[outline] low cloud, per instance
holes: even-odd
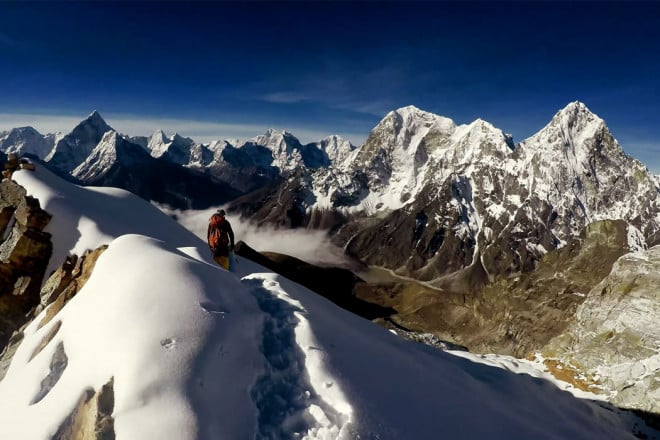
[[[326,266],[337,266],[347,268],[355,266],[355,262],[350,259],[344,254],[343,249],[331,243],[326,232],[319,230],[293,229],[278,229],[267,226],[260,227],[237,216],[227,215],[235,235],[236,242],[243,241],[253,248],[261,252],[270,251],[293,256],[309,263]],[[190,211],[171,210],[160,207],[165,213],[174,217],[179,223],[205,241],[210,216],[215,212],[216,208],[198,211],[188,210]]]

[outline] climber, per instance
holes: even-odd
[[[230,253],[234,248],[234,234],[229,221],[225,218],[226,212],[222,209],[220,209],[210,217],[207,233],[207,240],[214,259],[224,269],[229,270],[230,262]]]

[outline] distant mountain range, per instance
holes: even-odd
[[[62,176],[83,185],[116,186],[130,190],[144,198],[178,208],[203,208],[224,203],[258,223],[270,223],[285,227],[320,227],[330,229],[335,241],[362,262],[383,267],[452,290],[470,290],[486,284],[498,276],[530,271],[542,256],[578,235],[585,225],[601,219],[623,219],[631,225],[630,249],[643,248],[660,243],[660,182],[642,163],[626,155],[603,121],[580,102],[573,102],[557,113],[543,130],[517,145],[503,131],[480,119],[466,125],[456,125],[452,120],[409,106],[388,113],[373,130],[360,148],[337,136],[304,145],[290,132],[272,130],[243,142],[220,140],[205,144],[175,134],[169,137],[159,130],[149,137],[131,137],[118,133],[95,111],[68,134],[42,135],[29,126],[0,133],[0,151],[36,157]]]

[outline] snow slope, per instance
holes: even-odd
[[[113,377],[115,402],[113,413],[116,439],[217,439],[269,438],[346,439],[514,438],[631,439],[629,421],[588,401],[578,399],[542,379],[516,373],[514,361],[496,368],[402,339],[370,322],[346,312],[308,290],[240,257],[233,273],[222,270],[209,260],[204,242],[147,203],[121,190],[75,187],[40,168],[34,173],[19,170],[14,177],[54,215],[49,229],[54,235],[55,259],[62,260],[65,254],[109,243],[87,284],[48,325],[38,329],[43,313],[30,325],[0,388],[0,439],[50,439],[89,387],[97,390]],[[33,359],[29,360],[44,335],[60,324],[53,340]]]

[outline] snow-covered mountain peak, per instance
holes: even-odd
[[[623,157],[624,153],[621,147],[612,136],[604,121],[588,109],[585,104],[575,101],[558,111],[549,123],[537,133],[520,144],[521,151],[523,156],[540,158],[545,157],[542,161],[549,163],[560,161],[568,161],[572,167],[578,170],[586,169],[590,166],[587,163],[596,150],[601,150],[600,146],[607,145],[607,147],[600,152],[613,157]]]
[[[253,138],[247,141],[245,145],[250,144],[261,146],[266,148],[271,151],[273,159],[271,164],[277,167],[281,170],[287,170],[292,169],[304,162],[302,154],[303,147],[299,140],[292,134],[286,131],[280,131],[270,128],[262,135]]]
[[[164,132],[163,130],[159,129],[152,134],[151,138],[156,139],[163,140],[161,141],[166,142],[169,138]]]
[[[590,125],[605,125],[604,121],[592,112],[589,109],[583,102],[576,101],[569,104],[557,113],[553,119],[553,121],[571,129],[574,128],[578,129],[580,128],[584,128]]]
[[[280,150],[283,148],[292,148],[300,145],[300,141],[291,133],[283,130],[282,131],[271,128],[269,128],[264,134],[253,138],[250,140],[255,144],[263,146],[273,150]]]
[[[55,137],[53,134],[46,137],[40,134],[37,130],[30,126],[14,128],[5,132],[0,132],[0,150],[9,153],[16,153],[20,155],[27,154],[32,154],[42,159],[49,153],[53,146]]]
[[[104,133],[110,130],[113,130],[106,122],[100,114],[95,110],[88,116],[88,117],[79,124],[77,128],[83,126],[90,126],[94,128],[98,131]]]
[[[31,126],[26,126],[22,127],[19,127],[11,129],[8,133],[16,135],[41,135],[36,129]]]
[[[594,137],[596,133],[603,131],[609,132],[605,123],[602,119],[588,109],[586,105],[578,101],[575,101],[558,111],[547,125],[536,134],[527,140],[523,142],[527,145],[538,144],[542,144],[559,147],[573,147],[584,144],[587,139]]]
[[[450,133],[455,129],[455,122],[449,118],[425,111],[411,105],[397,109],[387,114],[379,124],[390,125],[397,131],[414,131],[418,132],[422,129],[434,129],[441,132]]]
[[[173,162],[183,165],[187,164],[190,160],[191,150],[195,143],[192,139],[184,137],[175,132],[170,138],[161,130],[157,130],[149,139],[147,148],[152,156],[156,158],[165,158]]]
[[[92,151],[100,141],[104,134],[113,129],[105,121],[98,112],[94,111],[87,118],[82,121],[67,135],[56,142],[54,147],[45,159],[50,164],[61,171],[70,172],[84,162],[88,157]]]
[[[193,139],[186,137],[182,136],[178,133],[174,133],[174,135],[169,139],[173,142],[178,143],[184,145],[190,145],[194,144],[194,143]]]
[[[348,156],[356,150],[356,147],[346,140],[336,135],[332,135],[325,138],[318,143],[314,144],[317,148],[325,153],[331,163],[341,167],[341,165],[347,165],[346,160]]]
[[[457,127],[451,139],[455,149],[457,149],[458,157],[457,155],[458,162],[463,162],[478,161],[487,156],[495,155],[502,158],[508,155],[513,151],[514,147],[510,137],[490,123],[480,118],[468,124]]]

